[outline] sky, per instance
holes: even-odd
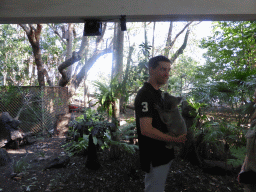
[[[108,54],[106,55],[101,57],[93,66],[90,70],[88,75],[87,80],[91,81],[98,80],[98,76],[106,75],[106,76],[111,74],[112,58],[112,54]],[[208,21],[204,21],[197,25],[195,33],[197,39],[201,39],[204,37],[210,36],[211,34],[211,23],[213,22]],[[162,36],[167,34],[169,24],[168,23],[164,23],[159,26],[158,26],[155,33],[159,39],[158,42],[162,42],[161,38],[166,38]],[[200,50],[195,53],[197,54],[191,54],[191,57],[194,57],[194,59],[198,60],[202,65],[204,61],[203,57],[202,59],[202,54],[206,51],[202,50]],[[138,40],[144,39],[143,34],[144,33],[141,33],[136,36],[135,41],[140,41]],[[149,39],[151,34],[152,37],[152,34],[148,33]]]

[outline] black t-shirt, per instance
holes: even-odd
[[[157,129],[164,133],[168,132],[165,124],[161,120],[159,115],[157,111],[154,107],[154,103],[161,103],[161,90],[155,90],[151,84],[147,82],[145,82],[143,87],[139,90],[135,99],[136,124],[138,136],[140,153],[140,161],[142,170],[146,172],[150,172],[150,164],[151,162],[153,167],[154,167],[166,164],[170,162],[174,157],[174,150],[166,148],[166,142],[158,140],[145,136],[141,134],[140,123],[140,117],[152,117],[152,126]]]

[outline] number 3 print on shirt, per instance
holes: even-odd
[[[142,102],[141,106],[142,105],[143,106],[142,111],[143,112],[147,112],[148,110],[148,103],[146,102]]]

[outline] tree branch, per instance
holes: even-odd
[[[42,29],[42,25],[41,24],[37,24],[37,29],[35,31],[35,39],[38,44],[40,40],[40,36]]]
[[[174,39],[166,49],[171,49],[173,45],[176,41],[179,36],[183,33],[185,29],[189,27],[193,22],[194,21],[190,21],[190,22],[186,24],[182,30],[178,33]]]
[[[44,67],[42,71],[45,76],[47,80],[47,83],[50,85],[48,86],[53,86],[53,85],[50,78],[48,73],[46,69]]]
[[[66,46],[67,44],[66,40],[65,42],[64,40],[61,36],[57,30],[58,29],[56,29],[49,24],[48,25],[53,31],[60,39]]]
[[[59,86],[63,86],[62,87],[66,86],[70,79],[68,77],[65,69],[72,65],[76,62],[82,59],[81,58],[76,52],[73,52],[72,57],[69,59],[65,61],[61,64],[59,65],[58,69],[60,73],[62,76],[62,77],[59,83]]]
[[[87,36],[84,36],[83,35],[81,44],[78,54],[81,58],[85,53],[85,49],[88,44],[88,37]]]
[[[184,40],[183,44],[182,45],[176,52],[170,60],[171,62],[172,65],[173,63],[177,58],[180,54],[182,54],[185,48],[186,48],[189,32],[189,30],[187,30]]]
[[[84,77],[91,68],[93,65],[97,60],[98,59],[102,56],[108,53],[111,53],[112,51],[112,46],[109,47],[101,51],[96,51],[90,58],[87,62],[82,68],[79,73],[78,73],[73,81],[74,83],[74,87],[77,88],[83,79]]]
[[[19,24],[28,35],[30,31],[29,26],[28,28],[26,24]]]

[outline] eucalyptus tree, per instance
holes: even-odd
[[[24,37],[23,32],[15,25],[3,24],[1,25],[0,26],[0,65],[0,72],[2,81],[2,85],[25,85],[29,83],[29,66],[31,63],[30,61],[29,46],[28,44],[24,42]]]
[[[58,85],[64,87],[69,85],[69,97],[72,97],[78,87],[84,78],[86,79],[88,72],[98,58],[107,53],[112,52],[112,42],[103,44],[104,42],[104,36],[107,27],[107,23],[103,23],[102,36],[91,37],[84,36],[80,32],[80,37],[76,36],[77,32],[75,28],[80,26],[73,24],[51,24],[47,25],[52,29],[52,31],[58,38],[58,42],[63,48],[62,53],[58,53],[59,57],[63,56],[63,60],[55,60],[58,61],[63,61],[58,64],[58,70],[61,76]],[[41,38],[44,24],[31,25],[33,24],[24,25],[24,24],[19,25],[24,29],[31,45],[38,73],[38,81],[40,86],[46,86],[45,77],[46,77],[48,85],[53,85],[52,80],[46,67],[42,57],[42,48]],[[78,63],[76,70],[71,67]]]
[[[256,21],[244,21],[242,22],[215,22],[213,30],[213,36],[202,40],[201,47],[206,49],[208,51],[203,55],[206,59],[206,64],[198,68],[198,72],[196,76],[197,83],[195,94],[202,100],[206,95],[209,100],[217,102],[219,99],[232,105],[232,104],[239,103],[239,104],[246,103],[250,100],[256,83],[255,80],[255,57],[256,50],[255,41]],[[196,94],[200,92],[200,94]]]

